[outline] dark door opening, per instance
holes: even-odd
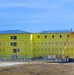
[[[18,56],[16,55],[12,55],[12,59],[16,60],[17,58],[18,60]]]

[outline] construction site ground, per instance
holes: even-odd
[[[0,61],[0,75],[74,75],[74,63],[51,63],[47,61],[28,61],[24,62],[26,61],[22,62],[12,62],[4,61]]]

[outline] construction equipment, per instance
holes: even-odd
[[[67,55],[65,58],[64,53],[64,52],[68,43],[70,37],[72,33],[72,27],[71,30],[68,35],[66,41],[64,45],[64,47],[62,51],[62,54],[59,56],[63,59],[69,58]]]

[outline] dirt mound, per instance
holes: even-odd
[[[39,63],[41,64],[37,63],[33,64],[34,63],[30,64],[32,63],[28,64],[30,63],[26,64],[23,64],[14,66],[2,67],[0,69],[0,75],[74,75],[74,64],[65,64],[59,63],[61,64],[57,64],[53,63],[55,64],[49,63]]]

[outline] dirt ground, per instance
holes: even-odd
[[[25,63],[23,64],[16,65],[10,66],[4,66],[2,67],[1,65],[0,70],[0,75],[74,75],[74,63],[66,63],[68,64],[64,63],[53,63],[39,62],[26,62],[26,65]]]

